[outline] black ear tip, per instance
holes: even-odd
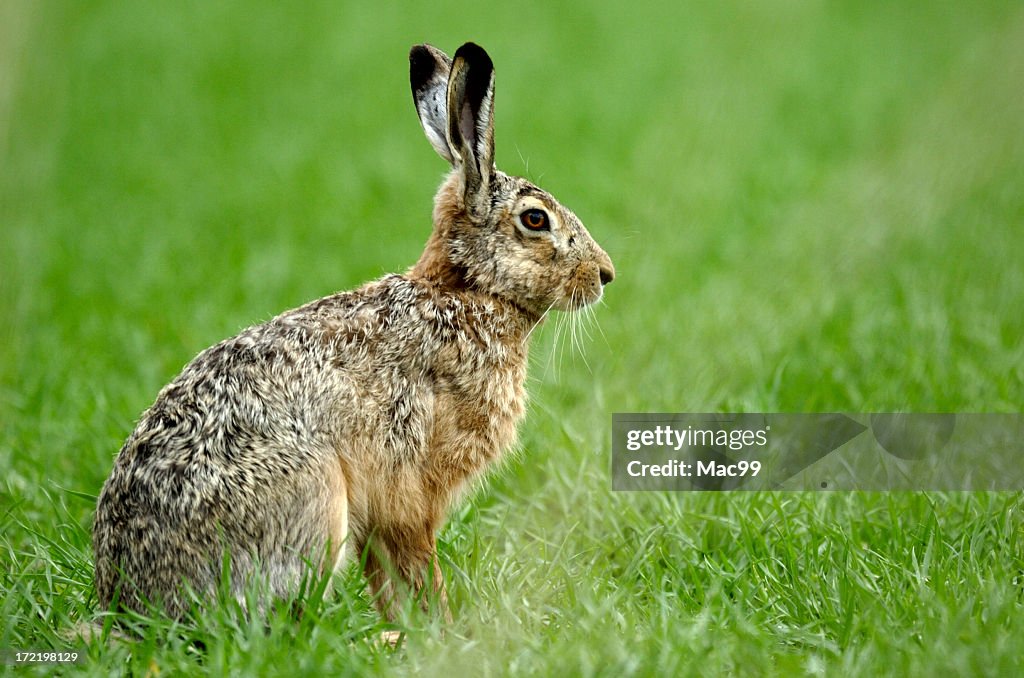
[[[425,44],[418,44],[412,46],[409,53],[409,58],[411,63],[431,58],[428,46]]]
[[[455,54],[455,59],[461,58],[465,61],[472,67],[482,67],[488,70],[493,69],[493,64],[487,52],[481,47],[475,43],[471,42],[467,42],[458,48]]]
[[[409,54],[410,68],[410,80],[414,90],[419,88],[425,82],[430,79],[433,74],[435,66],[435,60],[427,45],[421,44],[412,46]]]

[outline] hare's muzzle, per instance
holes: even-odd
[[[599,249],[597,256],[580,263],[570,276],[565,287],[565,300],[562,310],[578,310],[584,307],[597,302],[603,294],[603,287],[615,279],[615,269],[608,255]]]

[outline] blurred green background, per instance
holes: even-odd
[[[548,321],[533,344],[531,412],[523,427],[522,451],[454,516],[443,537],[458,622],[449,635],[411,634],[408,655],[382,654],[369,643],[347,642],[344,605],[307,639],[278,628],[272,642],[250,647],[239,630],[219,634],[220,667],[290,668],[299,643],[311,669],[527,672],[611,673],[753,671],[862,672],[1020,669],[1023,544],[1017,495],[617,495],[610,492],[609,414],[616,411],[1021,411],[1024,387],[1024,6],[1013,2],[517,3],[495,6],[466,3],[60,2],[9,0],[0,4],[0,510],[5,560],[2,646],[59,645],[57,630],[91,611],[88,530],[93,500],[134,420],[166,382],[200,349],[300,303],[412,265],[429,233],[431,198],[446,168],[423,137],[408,92],[407,49],[424,40],[450,52],[467,39],[483,44],[497,65],[496,136],[498,166],[537,181],[577,213],[616,263],[618,275],[576,351],[568,318]],[[91,647],[91,665],[214,670],[166,639],[136,649]]]

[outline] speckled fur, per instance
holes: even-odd
[[[237,594],[255,582],[277,597],[292,594],[311,563],[323,572],[338,566],[345,548],[364,557],[366,575],[383,613],[392,618],[401,580],[415,592],[427,588],[445,605],[445,593],[435,553],[435,535],[458,492],[514,444],[526,401],[525,383],[529,333],[550,309],[572,310],[597,300],[614,274],[611,262],[572,213],[528,181],[503,174],[493,167],[493,67],[484,50],[467,42],[451,60],[432,46],[416,46],[410,54],[413,95],[428,140],[454,167],[435,197],[434,230],[418,263],[404,275],[394,275],[306,304],[201,352],[157,397],[123,446],[99,498],[93,531],[97,592],[102,606],[144,610],[148,601],[179,617],[186,609],[183,584],[206,596],[216,591],[227,553],[231,588]],[[518,215],[530,208],[547,210],[551,231],[538,234],[523,228]]]

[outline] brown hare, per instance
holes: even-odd
[[[185,586],[202,596],[213,595],[226,575],[233,596],[255,582],[272,596],[293,596],[310,563],[325,575],[338,566],[346,548],[364,559],[366,576],[383,615],[392,620],[405,590],[437,599],[448,615],[444,586],[435,551],[435,537],[448,508],[463,488],[513,445],[526,402],[527,349],[530,332],[550,310],[573,311],[598,301],[614,274],[613,264],[575,215],[534,184],[495,169],[493,127],[494,75],[491,59],[481,47],[466,42],[451,59],[430,45],[416,45],[410,52],[411,87],[420,122],[431,145],[453,167],[435,197],[432,233],[419,260],[410,270],[305,304],[203,351],[161,392],[123,445],[99,497],[93,530],[96,588],[101,606],[143,611],[153,604],[170,616],[182,616],[190,606]]]

